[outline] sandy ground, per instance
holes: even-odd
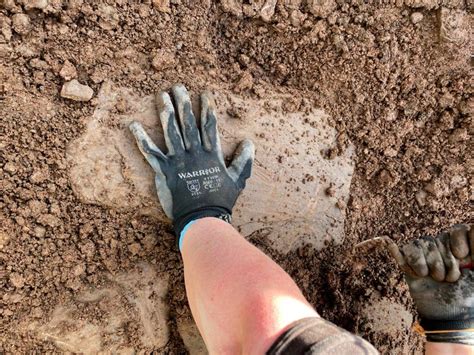
[[[237,142],[245,136],[256,141],[256,170],[235,210],[235,226],[252,242],[276,259],[293,277],[320,313],[335,323],[368,339],[383,353],[422,353],[422,339],[412,329],[417,320],[403,277],[383,250],[353,247],[362,241],[386,234],[401,242],[463,222],[472,222],[473,161],[470,152],[473,126],[472,71],[472,3],[468,1],[415,0],[375,2],[322,0],[212,1],[158,0],[138,2],[116,1],[0,0],[0,158],[1,352],[6,353],[57,352],[113,352],[206,353],[185,299],[181,261],[171,229],[154,196],[152,176],[125,127],[131,119],[138,119],[161,144],[152,94],[182,81],[194,95],[209,88],[217,98],[225,154],[230,156]]]

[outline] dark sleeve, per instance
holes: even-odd
[[[279,337],[267,352],[268,355],[278,355],[289,354],[293,355],[306,354],[334,354],[341,355],[345,354],[356,355],[375,355],[380,353],[369,343],[363,339],[340,328],[330,322],[320,318],[315,317],[313,318],[305,318],[297,321],[286,331]]]

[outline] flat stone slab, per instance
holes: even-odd
[[[117,275],[108,275],[108,281],[103,288],[91,289],[78,294],[73,302],[59,305],[53,309],[50,317],[46,323],[29,322],[25,326],[42,338],[54,342],[59,349],[64,352],[92,354],[105,353],[135,354],[135,350],[128,345],[130,340],[124,329],[130,324],[136,325],[139,336],[134,340],[140,344],[139,348],[152,349],[164,347],[169,340],[168,315],[168,306],[166,299],[168,288],[168,278],[164,274],[159,275],[151,264],[143,263],[131,270]],[[95,313],[91,318],[91,312],[94,308],[102,310],[99,319]]]
[[[329,125],[327,115],[322,111],[306,103],[301,111],[287,113],[288,105],[295,100],[290,95],[270,94],[263,100],[245,99],[229,92],[214,92],[219,114],[218,120],[224,154],[230,157],[238,143],[245,138],[253,139],[256,147],[256,156],[253,174],[235,207],[233,223],[246,237],[259,230],[271,241],[273,247],[285,253],[307,242],[317,249],[323,248],[326,242],[342,243],[343,238],[344,206],[348,199],[350,184],[354,166],[352,159],[354,147],[350,146],[342,155],[330,160],[324,157],[322,153],[335,145],[336,131]],[[79,198],[85,202],[121,209],[133,209],[145,214],[153,214],[166,221],[157,200],[154,183],[154,175],[137,148],[133,137],[126,126],[133,120],[140,121],[159,147],[165,150],[161,127],[155,108],[153,96],[138,97],[130,89],[117,87],[106,82],[97,95],[98,104],[93,116],[89,119],[85,133],[70,144],[67,152],[73,189]],[[330,197],[325,191],[331,184],[334,192]],[[191,93],[194,100],[198,96]]]

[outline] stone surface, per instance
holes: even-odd
[[[185,346],[188,351],[190,355],[204,355],[208,353],[206,346],[204,342],[194,321],[190,319],[181,319],[183,318],[177,320],[178,330]]]
[[[89,86],[80,84],[77,80],[74,79],[64,84],[61,91],[61,97],[69,99],[76,101],[90,101],[93,96],[94,92]]]
[[[439,34],[440,38],[443,42],[450,43],[457,45],[461,45],[471,43],[472,45],[471,30],[471,22],[469,16],[465,11],[461,10],[454,10],[442,7],[439,11],[438,17],[439,21]]]
[[[238,96],[228,93],[216,93],[216,100],[219,113],[219,126],[224,154],[231,157],[238,142],[249,137],[253,139],[257,150],[253,174],[234,209],[233,224],[246,236],[258,231],[264,231],[275,248],[285,253],[306,242],[319,249],[327,242],[342,243],[344,220],[344,206],[347,202],[353,167],[352,158],[353,150],[351,146],[342,155],[328,161],[321,153],[334,145],[336,131],[329,126],[326,115],[320,110],[310,107],[304,112],[287,113],[281,108],[292,98],[269,94],[267,100],[245,100]],[[153,139],[165,150],[159,120],[156,114],[153,96],[137,97],[129,89],[117,88],[107,82],[99,92],[97,109],[88,122],[84,135],[71,143],[67,152],[72,186],[78,197],[85,202],[99,204],[119,209],[135,209],[141,213],[158,215],[160,219],[167,220],[158,204],[154,184],[154,175],[139,151],[127,126],[132,120],[140,121]],[[127,113],[110,112],[120,103],[126,100]],[[325,191],[329,186],[333,186],[334,194],[329,197]],[[240,119],[228,114],[239,110]]]
[[[169,330],[167,325],[168,315],[168,308],[166,297],[168,290],[168,281],[166,277],[157,274],[153,266],[145,262],[130,271],[116,275],[108,275],[108,280],[102,288],[92,289],[79,293],[74,302],[58,305],[53,311],[49,320],[45,323],[33,322],[29,323],[27,327],[38,334],[41,338],[50,340],[62,351],[66,352],[90,354],[95,353],[109,353],[134,354],[134,349],[129,346],[128,334],[124,331],[124,327],[128,324],[138,327],[139,338],[133,340],[140,348],[157,349],[165,346],[169,339]],[[96,308],[101,309],[101,317],[91,323],[89,311]],[[78,274],[83,273],[83,265],[78,265],[74,271]]]

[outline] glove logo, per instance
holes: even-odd
[[[199,180],[195,179],[195,180],[186,181],[188,190],[192,193],[193,193],[193,195],[199,192],[200,188],[201,188]]]

